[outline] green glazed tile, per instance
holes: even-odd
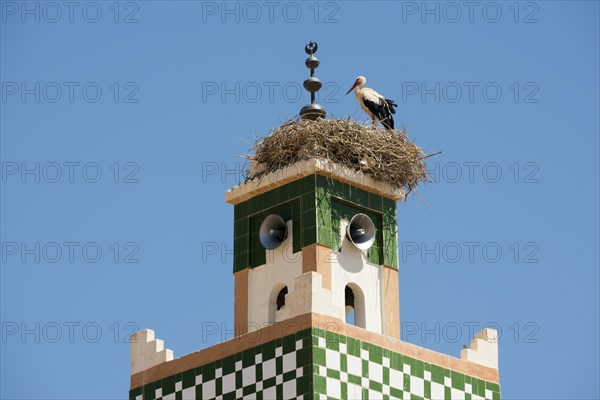
[[[325,394],[326,392],[326,378],[319,375],[314,375],[313,378],[313,386],[314,384],[313,390],[317,393]]]
[[[247,217],[249,212],[249,204],[248,200],[238,204],[234,206],[234,221]]]
[[[453,371],[451,375],[452,383],[452,387],[459,390],[464,390],[464,375],[459,373],[454,372]]]
[[[500,390],[500,386],[497,384],[490,382],[486,382],[486,389],[488,389],[492,391],[499,392]]]

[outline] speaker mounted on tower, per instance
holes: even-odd
[[[283,218],[275,214],[271,214],[265,218],[261,225],[259,232],[259,238],[262,245],[268,250],[272,250],[280,246],[285,240],[288,234],[287,225]]]
[[[347,237],[358,249],[363,250],[369,249],[373,244],[375,240],[375,226],[371,219],[366,215],[362,213],[358,213],[352,218],[347,228]]]

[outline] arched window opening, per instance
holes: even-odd
[[[355,299],[354,294],[352,290],[349,286],[345,286],[345,303],[346,319],[346,323],[350,324],[355,325],[355,311],[354,307]]]
[[[288,293],[288,289],[286,285],[285,287],[281,289],[277,296],[276,305],[276,310],[280,310],[284,305],[285,307],[285,297]]]
[[[345,287],[345,301],[346,323],[354,325],[358,327],[365,328],[366,324],[365,311],[364,296],[360,288],[355,283],[351,283]]]
[[[273,286],[270,293],[268,303],[268,323],[276,323],[276,315],[277,311],[281,310],[285,305],[285,297],[288,292],[288,288],[284,282],[279,282]]]

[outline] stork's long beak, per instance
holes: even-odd
[[[357,86],[358,82],[355,82],[351,88],[347,91],[346,95],[348,94]]]

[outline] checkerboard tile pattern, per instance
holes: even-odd
[[[132,390],[129,396],[130,400],[171,400],[214,399],[230,400],[243,399],[310,399],[311,353],[311,330],[306,330],[244,351],[218,361],[183,372]]]
[[[405,400],[424,399],[500,400],[500,389],[499,385],[429,364],[356,339],[317,329],[312,330],[313,339],[314,399],[397,399]]]
[[[130,400],[253,399],[263,400],[286,399],[400,399],[405,400],[428,399],[500,400],[500,385],[478,379],[398,354],[383,348],[329,331],[314,328],[302,331],[241,352],[226,358],[132,389],[129,394]]]

